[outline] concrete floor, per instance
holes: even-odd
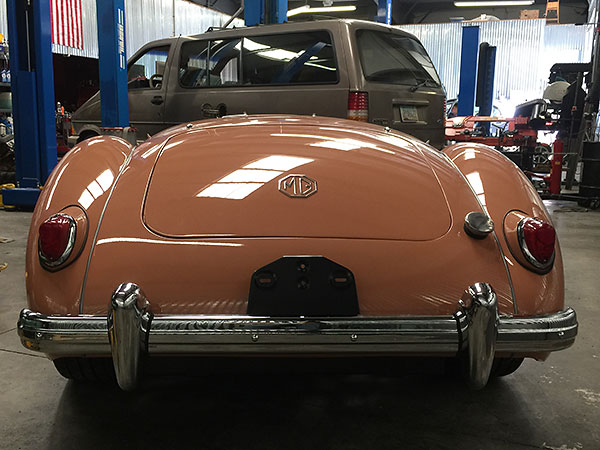
[[[186,377],[162,377],[146,380],[140,390],[129,395],[110,387],[69,382],[58,375],[51,362],[22,348],[14,328],[19,310],[26,305],[24,282],[24,250],[31,213],[0,211],[0,236],[15,240],[0,244],[0,264],[7,262],[9,267],[0,273],[0,449],[91,449],[128,448],[279,449],[288,448],[345,449],[524,449],[528,448],[562,450],[600,449],[600,304],[600,213],[579,208],[572,203],[550,203],[565,261],[567,303],[577,309],[581,331],[573,348],[554,354],[545,364],[527,360],[515,374],[492,383],[483,391],[471,392],[456,380],[447,379],[439,372],[397,375],[305,374],[269,375],[248,371],[240,375],[217,375]]]

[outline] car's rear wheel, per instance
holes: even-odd
[[[53,362],[58,372],[65,378],[80,381],[107,382],[111,383],[115,381],[115,376],[113,364],[111,358],[83,358],[72,357],[68,358],[63,358],[55,359]]]
[[[524,359],[522,358],[495,358],[492,366],[490,376],[493,377],[501,377],[509,375],[515,372],[521,365]]]

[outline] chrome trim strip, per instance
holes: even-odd
[[[511,273],[507,263],[506,258],[496,231],[493,231],[492,234],[496,242],[497,247],[499,250],[501,256],[502,262],[505,268],[513,302],[513,310],[514,314],[518,314],[518,311],[514,286]]]
[[[495,228],[491,234],[494,238],[502,260],[510,289],[513,303],[513,310],[514,314],[518,314],[518,310],[513,282],[509,267],[506,261],[506,257],[496,231]],[[489,216],[488,211],[486,206],[482,204],[480,199],[475,192],[469,181],[464,174],[452,159],[442,150],[440,153],[444,156],[448,163],[452,165],[461,175],[463,179],[469,187],[474,197],[484,212]]]
[[[79,313],[83,315],[83,307],[85,290],[93,253],[94,249],[96,245],[100,228],[109,202],[120,178],[125,169],[129,163],[137,146],[132,146],[131,151],[119,169],[119,172],[109,192],[100,214],[88,256],[80,294]]]

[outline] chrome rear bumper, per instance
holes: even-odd
[[[495,353],[511,353],[518,354],[561,350],[572,345],[577,333],[576,311],[569,309],[549,315],[524,318],[498,316],[495,294],[489,285],[480,282],[466,290],[457,313],[451,316],[362,317],[338,318],[275,318],[248,316],[153,316],[148,303],[138,286],[128,283],[119,286],[112,298],[108,317],[88,316],[48,316],[25,309],[19,314],[18,331],[24,347],[45,353],[53,358],[71,356],[112,356],[119,385],[126,390],[134,388],[137,382],[140,358],[146,353],[153,355],[217,354],[412,354],[453,356],[465,351],[468,355],[471,386],[478,388],[486,385]]]

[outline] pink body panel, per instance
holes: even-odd
[[[40,195],[32,218],[26,254],[26,284],[30,310],[49,314],[65,314],[74,315],[79,313],[80,295],[89,253],[98,221],[110,189],[128,155],[132,147],[124,140],[112,137],[97,137],[85,141],[67,154],[53,171]],[[79,205],[86,211],[89,223],[88,235],[81,255],[67,267],[56,272],[49,272],[42,268],[39,262],[37,250],[37,237],[40,224],[50,216],[71,205]]]
[[[514,309],[504,266],[495,242],[491,237],[481,241],[468,237],[463,230],[463,218],[468,212],[481,209],[467,184],[442,155],[426,146],[418,147],[412,139],[374,127],[364,127],[345,122],[366,135],[358,138],[370,142],[387,138],[398,143],[398,156],[364,147],[349,151],[326,149],[315,152],[313,135],[328,135],[334,143],[357,135],[350,132],[344,134],[335,119],[305,119],[312,127],[281,119],[279,134],[295,134],[270,141],[262,139],[272,126],[254,124],[242,130],[247,142],[260,142],[260,155],[287,154],[314,159],[319,170],[318,182],[320,191],[307,199],[291,199],[277,191],[277,182],[285,173],[267,182],[261,189],[275,201],[288,202],[290,211],[321,196],[321,203],[316,202],[324,215],[337,199],[327,188],[342,197],[349,188],[343,183],[330,183],[345,165],[365,168],[361,182],[378,192],[382,182],[378,171],[369,171],[365,163],[379,164],[382,158],[398,158],[398,196],[402,198],[411,196],[426,205],[429,198],[416,180],[420,171],[426,170],[435,189],[443,188],[446,202],[452,205],[447,231],[440,233],[440,220],[425,207],[415,211],[400,205],[385,212],[388,220],[402,225],[408,223],[423,236],[437,236],[434,240],[368,239],[363,238],[369,214],[365,213],[363,219],[344,224],[346,234],[356,233],[356,237],[341,239],[335,221],[317,237],[308,222],[304,237],[300,225],[288,236],[232,237],[190,237],[179,239],[159,235],[142,224],[143,201],[151,168],[159,152],[140,147],[120,180],[107,209],[92,259],[84,297],[84,313],[103,314],[112,292],[119,283],[131,281],[142,287],[152,305],[163,314],[245,314],[252,271],[284,255],[322,255],[351,269],[356,276],[360,310],[362,315],[452,315],[465,288],[478,281],[491,282],[499,296],[501,312],[510,314]],[[231,167],[214,175],[211,180],[180,191],[165,183],[152,195],[165,197],[159,203],[166,205],[170,194],[175,204],[187,205],[161,219],[159,210],[154,205],[152,223],[177,230],[179,219],[189,231],[191,220],[202,221],[202,214],[194,211],[194,194],[225,175],[239,169],[240,161],[234,159]],[[217,203],[203,214],[215,211],[225,228],[230,221],[246,220],[252,230],[259,223],[269,230],[277,219],[269,214],[269,201],[243,218],[227,203],[251,201],[250,195],[243,199],[210,199]],[[230,132],[232,123],[243,126],[242,118],[200,123],[187,133],[206,132],[205,142],[226,149],[238,144],[236,134]],[[198,140],[177,135],[165,144],[178,143],[173,149],[184,155],[195,149],[201,156]],[[352,213],[360,219],[362,212],[372,210],[376,198],[357,195]],[[171,176],[173,186],[191,184],[194,180],[180,180]],[[230,156],[224,149],[219,165]],[[184,161],[197,167],[201,160],[190,162],[189,156]],[[372,221],[373,234],[377,233],[378,221]],[[249,146],[248,152],[256,159],[256,150]],[[448,217],[448,207],[444,205],[442,212]],[[218,163],[207,161],[209,167]],[[389,159],[390,166],[397,163]]]
[[[518,167],[492,148],[479,144],[464,143],[447,147],[444,151],[460,169],[472,185],[473,189],[487,209],[496,225],[496,229],[507,262],[514,288],[518,314],[524,316],[556,312],[564,309],[564,287],[563,268],[560,247],[557,241],[555,261],[552,269],[549,273],[541,275],[525,268],[517,260],[508,245],[503,231],[505,217],[511,210],[518,210],[528,216],[540,218],[552,224],[551,219],[533,186]]]
[[[156,314],[245,314],[252,272],[284,255],[322,255],[353,270],[356,279],[361,314],[374,316],[454,314],[464,289],[476,282],[489,282],[498,294],[501,314],[513,314],[515,309],[502,255],[493,236],[478,241],[466,235],[462,226],[466,213],[482,209],[464,178],[443,154],[403,134],[385,131],[380,127],[327,118],[250,116],[220,119],[164,131],[136,148],[118,180],[98,230],[98,221],[112,185],[130,149],[124,141],[106,137],[84,142],[60,163],[43,193],[34,214],[27,254],[28,293],[31,309],[48,314],[84,314],[105,315],[112,292],[121,282],[135,282],[143,289]],[[514,282],[519,316],[562,310],[562,265],[558,251],[553,271],[543,277],[521,267],[511,256],[501,232],[503,215],[513,208],[547,219],[543,205],[525,182],[514,189],[509,185],[522,176],[502,157],[495,158],[486,147],[475,154],[489,209]],[[319,191],[307,198],[290,198],[278,191],[278,179],[308,169],[284,171],[244,198],[197,198],[197,194],[247,163],[272,155],[282,155],[311,159],[316,172],[309,174],[319,182]],[[37,259],[37,227],[50,215],[71,204],[80,204],[88,213],[90,230],[82,255],[70,266],[53,274],[42,270]],[[469,180],[470,161],[456,145],[446,151]],[[93,183],[108,169],[114,180],[101,193]],[[285,217],[286,203],[292,217],[306,204],[308,225]],[[336,225],[336,200],[344,196],[344,222]],[[80,296],[90,249],[97,231],[81,304]],[[158,159],[165,147],[186,157]],[[242,161],[241,134],[251,159]],[[196,233],[193,224],[205,216],[211,227],[199,225]],[[283,215],[287,226],[276,229],[277,219]],[[332,142],[325,149],[311,144],[323,141]],[[322,213],[328,221],[309,220]],[[211,158],[202,160],[203,145]],[[231,207],[249,201],[252,207]],[[153,170],[165,171],[153,180]],[[264,133],[281,135],[267,140]],[[396,180],[387,179],[393,172],[399,174]],[[361,174],[357,181],[347,175]],[[398,192],[397,201],[389,187]],[[227,151],[234,147],[234,159]],[[275,201],[277,216],[271,213]],[[217,232],[222,222],[224,233]]]

